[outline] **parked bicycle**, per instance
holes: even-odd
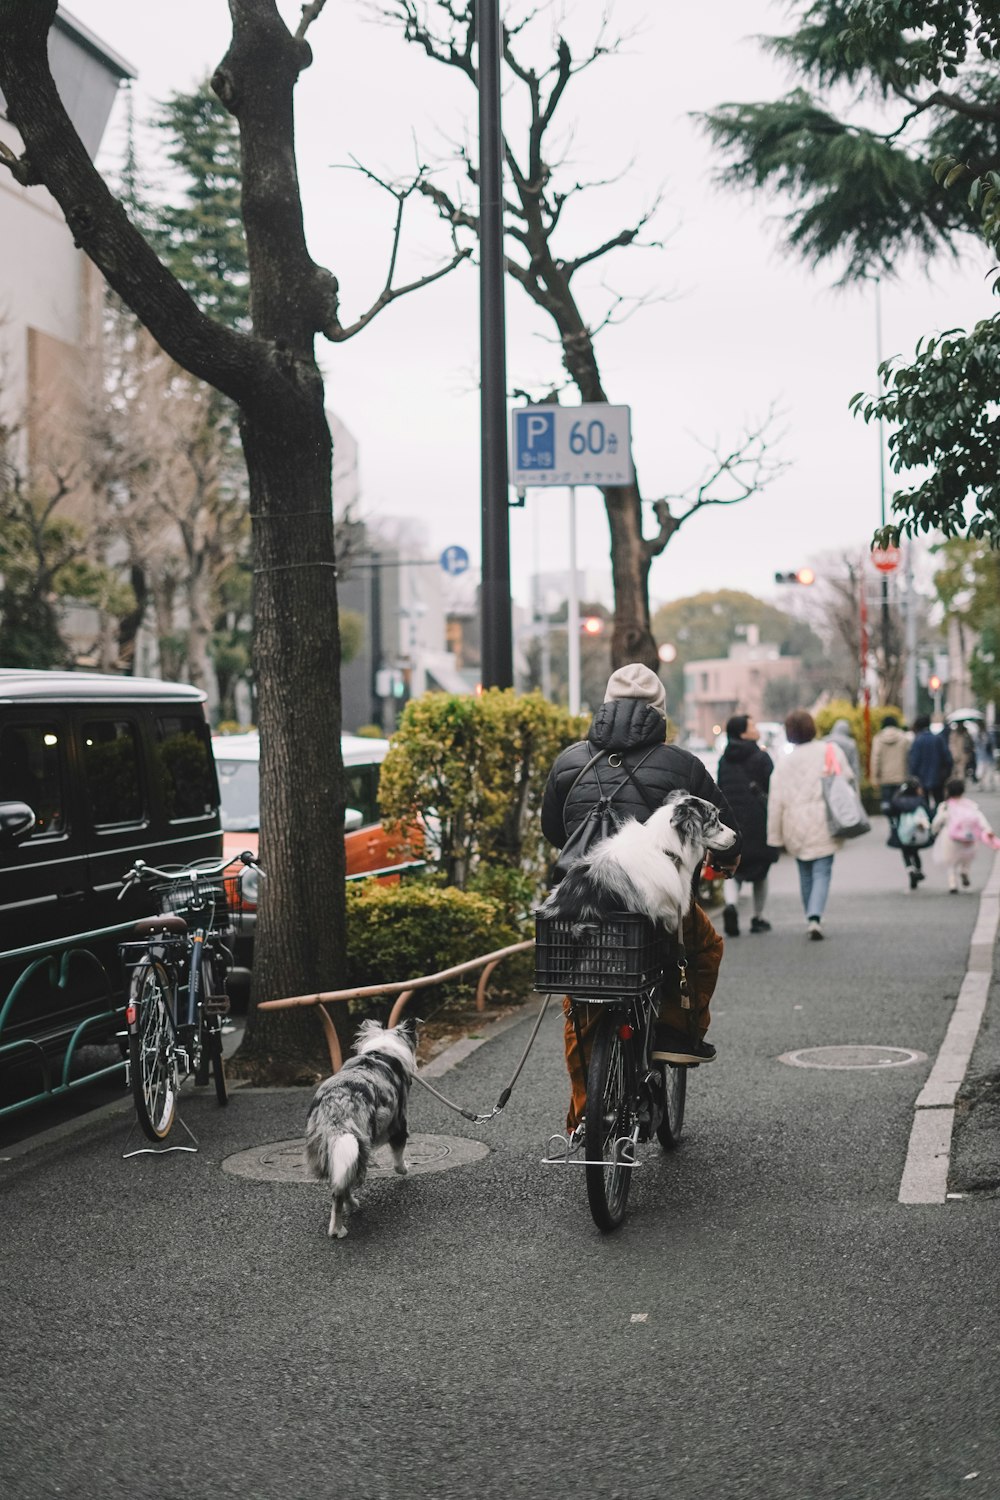
[[[235,862],[230,855],[216,861],[200,861],[190,866],[159,869],[137,859],[123,879],[119,900],[135,885],[148,885],[160,912],[135,924],[136,940],[119,945],[124,972],[131,972],[126,1017],[128,1048],[127,1072],[139,1126],[151,1141],[165,1140],[175,1122],[180,1084],[191,1075],[197,1085],[207,1085],[211,1075],[219,1105],[228,1103],[222,1040],[224,1019],[231,1007],[224,983],[233,963],[226,880],[239,879],[244,872],[223,879],[223,872]],[[254,853],[243,852],[238,861],[263,873]]]
[[[688,1067],[652,1061],[651,1054],[657,1010],[657,990],[669,963],[678,964],[684,985],[683,951],[643,915],[620,913],[597,923],[579,924],[563,919],[536,917],[536,988],[539,992],[568,994],[572,1000],[571,1020],[582,1037],[584,1007],[601,1006],[604,1012],[591,1028],[584,1122],[570,1135],[552,1135],[543,1164],[584,1167],[590,1212],[601,1231],[615,1230],[624,1220],[633,1171],[641,1166],[635,1148],[655,1137],[665,1151],[677,1147],[683,1130]]]

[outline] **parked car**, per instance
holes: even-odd
[[[345,836],[346,873],[348,878],[380,871],[390,872],[414,861],[414,854],[391,844],[378,813],[378,787],[380,767],[389,749],[389,741],[343,734],[341,741],[346,783]],[[243,849],[258,853],[260,740],[257,733],[214,736],[212,742],[220,788],[224,850],[236,860]],[[258,872],[250,868],[229,883],[230,906],[238,918],[236,957],[240,966],[249,966],[259,887]],[[420,848],[419,832],[410,841],[412,848]],[[260,855],[265,872],[267,864],[266,851]]]
[[[222,853],[218,786],[202,692],[192,687],[152,680],[90,673],[2,669],[0,673],[0,1093],[6,1066],[60,1053],[84,1024],[88,1043],[106,1039],[94,1018],[116,1014],[102,1029],[109,1036],[120,1026],[121,990],[116,938],[89,939],[56,961],[10,956],[16,950],[49,943],[66,952],[65,940],[149,914],[149,892],[133,891],[119,902],[120,880],[137,856],[156,866],[218,857]]]

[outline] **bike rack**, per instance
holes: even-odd
[[[113,985],[105,966],[89,948],[80,945],[118,936],[134,930],[134,921],[69,936],[47,943],[6,951],[0,955],[0,962],[5,966],[19,960],[30,960],[13,984],[0,1009],[0,1064],[22,1054],[35,1057],[43,1080],[41,1091],[13,1103],[0,1105],[0,1119],[62,1096],[104,1078],[125,1072],[125,1059],[70,1079],[75,1054],[89,1033],[117,1028],[124,1007],[115,1005]],[[82,1019],[71,1032],[63,1054],[59,1083],[53,1083],[52,1062],[40,1038],[21,1037],[11,1041],[3,1041],[4,1030],[9,1024],[16,1004],[34,976],[45,971],[50,988],[66,990],[72,969],[78,969],[81,963],[94,975],[99,976],[103,993],[93,1001],[103,1007]]]
[[[333,1073],[340,1071],[343,1060],[340,1044],[333,1021],[326,1007],[329,1003],[394,994],[396,998],[386,1025],[391,1028],[397,1024],[411,998],[416,991],[481,968],[482,972],[478,981],[475,1004],[478,1012],[485,1011],[487,984],[497,966],[506,958],[535,947],[532,938],[465,962],[434,974],[390,983],[264,1001],[259,1003],[258,1009],[273,1010],[317,1006],[324,1027]]]

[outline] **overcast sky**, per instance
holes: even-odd
[[[616,0],[611,28],[630,35],[619,55],[602,60],[571,85],[560,107],[573,178],[616,180],[581,200],[560,245],[573,255],[633,222],[664,187],[664,201],[650,237],[663,239],[663,248],[617,251],[583,285],[584,314],[597,323],[613,290],[655,298],[624,324],[602,332],[597,349],[609,399],[632,407],[633,450],[643,493],[649,500],[695,486],[708,460],[700,444],[729,446],[774,403],[783,412],[776,449],[789,466],[766,493],[730,510],[708,509],[683,529],[651,571],[653,604],[705,589],[731,587],[774,598],[773,572],[797,567],[828,549],[862,549],[880,516],[876,433],[849,415],[848,399],[876,384],[874,292],[835,291],[836,267],[813,273],[777,249],[778,204],[721,193],[710,180],[718,161],[688,115],[725,101],[775,98],[795,82],[764,55],[752,38],[785,28],[786,7],[764,0]],[[300,171],[311,252],[339,276],[345,322],[362,312],[382,289],[394,204],[373,185],[337,166],[356,158],[378,173],[401,178],[416,160],[439,162],[445,183],[449,145],[471,130],[476,108],[472,86],[370,20],[364,0],[332,0],[309,34],[315,58],[296,94]],[[466,265],[434,286],[394,305],[346,346],[321,346],[330,404],[359,440],[365,511],[417,518],[430,554],[457,543],[479,560],[478,289],[476,269]],[[72,0],[66,8],[136,67],[136,113],[141,117],[171,90],[190,88],[222,58],[230,28],[226,0]],[[937,265],[930,281],[913,265],[882,289],[883,351],[909,353],[920,335],[992,314],[985,253],[970,249],[963,262]],[[566,563],[566,492],[533,491],[525,509],[510,512],[514,596],[527,603],[529,573]],[[542,390],[561,373],[546,327],[515,284],[508,282],[508,386]],[[448,258],[449,238],[419,205],[405,231],[402,273],[408,280]],[[579,490],[580,567],[608,572],[608,533],[599,492]],[[581,44],[595,34],[604,5],[597,0],[564,0],[571,35]],[[540,65],[549,27],[542,23],[524,52]],[[510,97],[504,123],[517,143],[517,105]],[[114,120],[107,136],[112,151],[122,138]],[[281,4],[286,18],[297,20],[299,4]]]

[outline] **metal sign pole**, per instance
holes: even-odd
[[[510,688],[513,684],[513,655],[510,584],[504,282],[505,269],[502,188],[503,148],[501,125],[501,67],[502,49],[499,0],[477,0],[476,12],[478,53],[479,131],[480,259],[482,547],[482,687]]]
[[[567,490],[569,501],[569,583],[567,599],[568,679],[569,712],[575,716],[580,713],[581,695],[580,631],[579,598],[577,564],[576,491],[573,486]]]

